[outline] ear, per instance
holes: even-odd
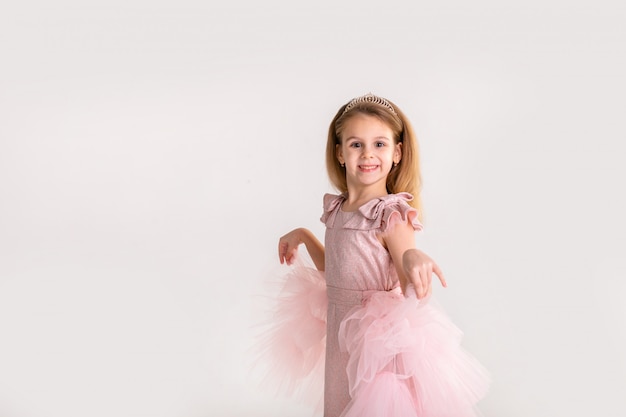
[[[336,148],[336,157],[339,162],[339,163],[343,165],[345,162],[344,158],[343,157],[343,153],[340,144],[337,144],[335,150]]]
[[[400,142],[395,145],[393,160],[396,164],[400,162],[402,158],[402,143]]]

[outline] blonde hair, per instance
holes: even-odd
[[[385,99],[374,96],[375,100],[364,100],[360,98],[355,98],[341,107],[331,122],[329,127],[326,151],[326,166],[330,181],[336,189],[343,193],[347,192],[346,172],[339,162],[336,155],[336,146],[341,144],[341,135],[347,121],[357,114],[362,114],[377,117],[391,129],[394,135],[394,143],[401,143],[401,160],[389,173],[387,179],[387,192],[392,193],[407,192],[413,195],[413,200],[408,204],[417,209],[421,218],[421,202],[420,193],[422,184],[420,171],[417,139],[413,129],[408,119],[395,104]]]

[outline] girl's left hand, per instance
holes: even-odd
[[[432,291],[432,274],[437,275],[443,287],[448,287],[440,267],[426,254],[418,249],[408,249],[403,254],[402,259],[402,263],[405,275],[410,283],[414,286],[418,299],[426,297],[430,295]]]

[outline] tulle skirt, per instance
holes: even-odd
[[[349,399],[340,417],[475,417],[480,415],[476,405],[487,393],[489,382],[488,371],[461,346],[462,333],[432,299],[418,300],[410,285],[405,296],[398,291],[365,291],[362,303],[352,308],[340,323],[338,336],[340,349],[348,353],[347,374],[348,385],[342,388],[349,391]],[[324,274],[298,263],[288,272],[276,301],[272,320],[260,335],[260,340],[257,346],[261,360],[269,365],[271,377],[265,381],[279,387],[285,394],[296,395],[313,406],[316,414],[321,413],[323,402],[324,360],[326,336],[326,309],[328,304]]]

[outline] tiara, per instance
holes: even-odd
[[[397,116],[396,112],[392,105],[384,98],[368,93],[368,94],[352,99],[346,106],[342,115],[346,113],[360,103],[372,103],[377,105],[382,106],[389,110],[392,114]]]

